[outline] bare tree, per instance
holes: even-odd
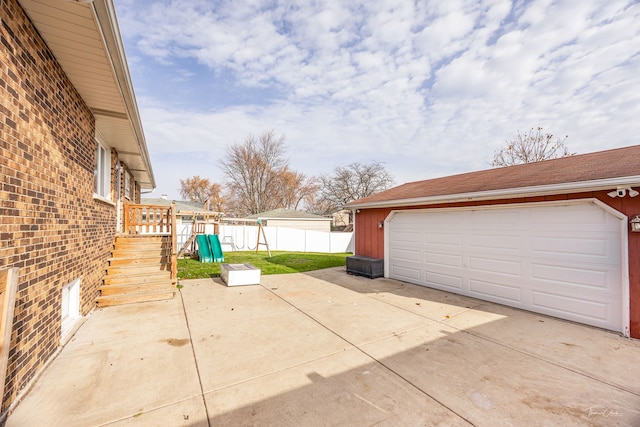
[[[393,176],[387,172],[383,164],[379,162],[375,162],[365,165],[356,162],[344,167],[335,167],[333,175],[324,175],[319,178],[320,186],[320,194],[316,201],[317,206],[325,210],[324,214],[337,210],[345,204],[387,189],[393,184]]]
[[[208,201],[210,208],[218,212],[222,212],[223,208],[223,200],[221,196],[221,186],[216,183],[211,183],[209,179],[200,177],[196,175],[190,178],[180,179],[180,186],[179,191],[182,197],[193,202],[198,202],[204,205]]]
[[[237,144],[227,147],[226,157],[221,163],[221,167],[227,178],[228,202],[229,209],[235,215],[241,216],[254,214],[279,208],[296,208],[308,190],[305,175],[291,170],[288,165],[288,160],[284,157],[285,147],[285,135],[277,137],[273,131],[267,131],[258,137],[248,136],[242,144]]]
[[[571,156],[575,154],[570,152],[564,143],[568,137],[560,138],[548,133],[543,133],[543,128],[539,127],[530,129],[526,134],[519,131],[506,141],[506,146],[496,151],[492,163],[492,167],[501,167],[534,162],[556,158]]]
[[[278,177],[279,183],[279,192],[278,196],[282,203],[282,207],[290,209],[298,209],[302,201],[308,199],[311,195],[317,191],[317,186],[314,178],[307,178],[305,174],[287,169],[280,172]]]
[[[317,190],[316,194],[313,194],[306,198],[305,199],[305,209],[307,212],[319,215],[326,215],[334,212],[339,208],[333,203],[323,198],[321,192]]]

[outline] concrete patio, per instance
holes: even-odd
[[[87,426],[110,425],[173,426],[321,426],[328,425],[449,426],[465,425],[488,426],[640,426],[640,343],[609,332],[388,279],[373,280],[347,275],[342,267],[303,274],[262,276],[260,286],[225,287],[218,279],[181,281],[184,287],[174,300],[95,310],[6,421],[8,426]]]

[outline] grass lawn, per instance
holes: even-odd
[[[271,251],[271,258],[266,251],[238,251],[236,252],[225,252],[223,262],[231,264],[241,264],[248,263],[260,269],[262,275],[296,273],[346,265],[346,257],[352,253],[339,253],[335,254],[325,253],[314,253]],[[195,259],[178,259],[178,279],[187,279],[207,278],[220,276],[220,263],[202,263]]]

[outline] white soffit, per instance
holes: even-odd
[[[104,138],[106,143],[114,148],[121,154],[121,158],[132,170],[136,179],[145,190],[155,188],[155,182],[126,62],[113,7],[112,0],[96,0],[85,3],[79,3],[69,0],[18,0],[74,86],[93,113],[96,119],[96,131]]]

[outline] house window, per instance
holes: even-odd
[[[129,172],[125,171],[124,180],[124,194],[126,199],[131,200],[131,176]]]
[[[99,143],[98,142],[96,152],[96,157],[95,182],[94,191],[97,196],[108,199],[110,195],[110,164],[111,162],[109,150]]]

